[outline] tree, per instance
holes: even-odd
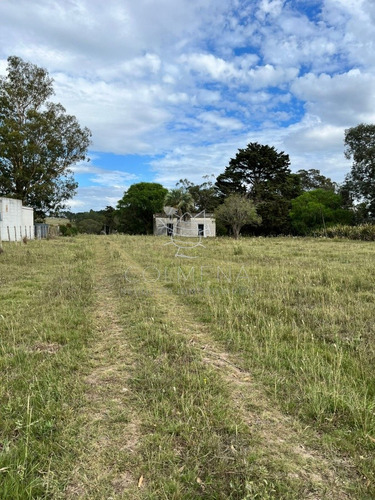
[[[300,180],[297,174],[287,174],[283,182],[270,182],[262,184],[258,189],[258,201],[256,205],[257,213],[262,217],[262,225],[256,230],[256,234],[289,234],[291,230],[289,214],[292,200],[301,194]]]
[[[70,167],[79,161],[85,160],[87,149],[90,143],[91,132],[86,128],[81,128],[74,116],[68,115],[62,105],[47,101],[53,94],[53,81],[45,70],[12,55],[8,60],[7,77],[0,77],[0,196],[7,196],[21,199],[26,204],[35,208],[38,214],[57,212],[64,207],[64,203],[74,195],[77,187]]]
[[[366,203],[368,214],[371,218],[375,218],[375,125],[363,124],[359,124],[358,126],[345,130],[345,155],[347,159],[353,159],[351,171],[346,178],[346,186],[355,198],[360,202]]]
[[[189,211],[194,210],[194,201],[193,197],[190,192],[186,189],[181,187],[182,188],[175,188],[168,191],[165,197],[164,204],[171,207],[175,208],[180,216]]]
[[[213,212],[220,203],[220,199],[218,195],[217,189],[212,181],[209,175],[205,175],[207,176],[203,176],[204,182],[201,184],[195,184],[191,182],[186,179],[182,179],[176,184],[179,186],[188,191],[192,195],[194,202],[194,211],[199,212],[205,210],[209,212]]]
[[[104,225],[103,230],[104,230],[106,234],[110,234],[115,230],[116,226],[116,210],[112,207],[107,205],[105,209],[100,211],[102,215],[103,213],[104,219]]]
[[[73,215],[72,220],[76,225],[80,232],[85,233],[95,234],[99,234],[104,227],[105,223],[105,217],[102,211],[95,211],[91,209],[87,212],[79,212]]]
[[[236,157],[231,159],[223,174],[218,175],[216,186],[223,197],[233,194],[240,194],[246,196],[254,202],[258,213],[263,220],[259,232],[265,234],[271,234],[288,233],[290,229],[288,213],[290,209],[290,201],[301,193],[299,176],[291,173],[289,156],[283,152],[279,152],[273,147],[256,143],[249,143],[246,149],[239,149]]]
[[[278,153],[275,148],[267,145],[263,145],[256,143],[249,143],[246,149],[239,149],[236,157],[231,159],[223,174],[220,174],[217,179],[216,186],[223,195],[227,195],[236,193],[249,196],[256,202],[259,197],[259,189],[263,187],[265,183],[277,185],[285,181],[287,175],[291,173],[289,167],[290,163],[288,155],[283,152]]]
[[[103,224],[99,221],[94,219],[86,218],[81,220],[77,223],[78,232],[82,233],[91,234],[100,234],[101,231],[103,227]]]
[[[117,206],[119,226],[120,231],[132,234],[151,234],[153,229],[153,214],[163,211],[164,201],[168,190],[160,184],[156,183],[141,182],[136,184],[131,185],[129,189],[124,194],[123,198],[118,202]]]
[[[307,170],[301,169],[297,173],[300,179],[302,191],[308,191],[318,189],[323,189],[335,191],[337,186],[330,178],[326,177],[317,169],[311,169]]]
[[[292,201],[292,207],[290,215],[294,232],[298,234],[305,235],[310,233],[315,230],[327,227],[327,226],[337,224],[351,224],[353,220],[353,213],[343,207],[344,202],[341,195],[337,194],[330,190],[322,189],[318,189],[312,191],[306,192],[301,195]]]
[[[261,219],[257,214],[257,212],[254,203],[249,199],[242,195],[234,194],[226,198],[223,204],[218,207],[215,212],[215,215],[218,222],[230,227],[233,233],[234,238],[238,239],[241,229],[246,225],[250,225],[255,226],[261,223]]]

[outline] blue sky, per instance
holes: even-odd
[[[70,203],[73,211],[99,209],[115,204],[133,182],[154,181],[172,188],[181,177],[200,183],[204,175],[221,173],[239,148],[244,148],[250,141],[268,144],[290,155],[292,170],[316,168],[336,181],[342,181],[351,166],[344,156],[344,130],[361,122],[375,123],[375,2],[371,0],[119,0],[31,0],[0,0],[0,74],[5,74],[8,55],[15,55],[46,68],[54,79],[55,99],[94,133],[89,162],[74,166],[79,186],[78,194]]]

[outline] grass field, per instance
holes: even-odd
[[[375,499],[375,321],[374,306],[375,248],[372,242],[298,238],[214,239],[204,241],[204,246],[191,250],[192,259],[174,257],[176,250],[165,238],[120,236],[81,237],[5,245],[0,258],[0,499],[189,499]]]

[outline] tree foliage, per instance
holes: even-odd
[[[330,225],[339,224],[351,224],[353,220],[353,213],[343,207],[343,200],[341,195],[337,194],[330,190],[322,189],[318,189],[312,191],[306,192],[301,195],[292,201],[292,207],[290,215],[294,232],[301,235],[305,235],[322,228],[324,229]]]
[[[224,202],[216,209],[215,214],[217,221],[222,224],[231,228],[234,238],[238,239],[241,229],[246,225],[256,226],[261,223],[261,219],[258,215],[253,201],[240,194],[232,194],[226,198]]]
[[[290,172],[289,165],[290,165],[289,156],[283,152],[279,152],[273,147],[256,143],[249,143],[247,148],[238,150],[236,157],[231,159],[223,174],[218,175],[216,184],[220,192],[225,195],[233,194],[235,193],[250,196],[255,202],[259,200],[260,190],[264,189],[265,184],[279,185],[284,182],[287,176]]]
[[[118,226],[121,231],[132,234],[151,234],[153,229],[153,214],[161,212],[163,208],[166,195],[168,190],[160,184],[156,183],[141,182],[131,185],[129,189],[125,192],[123,198],[119,201],[117,206],[118,218]]]
[[[326,177],[317,169],[311,169],[307,170],[301,169],[297,173],[300,179],[300,186],[302,191],[309,191],[317,189],[323,189],[335,191],[337,186],[330,178]]]
[[[101,221],[96,219],[86,218],[85,218],[77,222],[77,226],[78,230],[80,233],[91,234],[98,234],[102,231],[103,225]]]
[[[104,227],[105,221],[105,217],[102,211],[96,211],[92,210],[85,212],[80,212],[70,215],[69,218],[76,226],[81,233],[94,234],[100,234]]]
[[[106,234],[111,234],[114,230],[115,232],[117,224],[116,217],[116,210],[111,206],[106,206],[106,208],[100,212],[104,215],[104,225],[103,230],[104,230]]]
[[[189,191],[189,190],[182,187],[178,188],[174,188],[168,191],[165,197],[164,204],[165,206],[169,206],[175,208],[180,216],[187,212],[194,210],[194,201],[193,197]]]
[[[254,202],[258,213],[262,219],[262,224],[259,229],[258,233],[269,234],[288,233],[290,229],[289,220],[290,200],[301,194],[300,179],[296,174],[291,174],[289,156],[283,152],[279,152],[273,147],[256,143],[249,143],[246,149],[239,149],[236,157],[231,159],[223,174],[218,176],[216,186],[223,197],[235,194],[246,196]]]
[[[91,134],[87,128],[81,128],[74,116],[68,115],[62,105],[47,101],[54,94],[52,80],[45,70],[12,55],[8,60],[7,76],[0,78],[0,195],[22,199],[24,203],[35,208],[38,213],[56,212],[63,207],[65,202],[74,195],[77,186],[70,167],[79,161],[85,160]]]
[[[354,198],[365,203],[369,216],[375,218],[375,125],[367,124],[359,124],[358,126],[345,130],[345,157],[353,160],[351,171],[346,178],[346,187],[351,193]]]
[[[255,233],[259,234],[271,235],[282,234],[289,234],[291,230],[289,214],[292,200],[301,194],[300,181],[299,177],[295,174],[287,174],[283,182],[277,183],[270,182],[258,187],[258,200],[256,204],[257,212],[262,217],[262,223]]]
[[[179,186],[188,191],[192,195],[194,202],[194,209],[196,212],[200,212],[204,210],[208,212],[213,212],[219,204],[220,200],[217,189],[211,179],[209,175],[203,176],[204,182],[200,184],[195,184],[191,182],[186,179],[182,179],[176,184]]]

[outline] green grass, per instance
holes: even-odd
[[[238,355],[242,366],[251,371],[277,405],[287,414],[291,414],[315,431],[320,438],[312,445],[322,447],[328,455],[331,449],[351,458],[373,494],[371,487],[374,483],[375,393],[375,327],[373,304],[375,287],[374,274],[375,249],[371,243],[288,238],[264,239],[243,239],[240,243],[225,239],[208,241],[199,258],[190,261],[180,260],[172,261],[161,244],[154,240],[145,240],[143,245],[127,243],[128,251],[143,267],[148,266],[151,278],[156,275],[151,266],[169,270],[161,274],[160,283],[187,305],[200,320],[208,325],[213,336],[224,344],[229,351]]]
[[[0,374],[0,498],[49,498],[210,499],[375,498],[375,459],[375,322],[373,313],[375,248],[371,242],[292,238],[221,239],[205,240],[205,247],[194,250],[195,259],[174,258],[175,249],[164,238],[118,236],[110,237],[84,237],[5,245],[0,258]],[[88,377],[102,366],[107,374],[97,388],[88,388]],[[81,489],[69,488],[78,471],[86,478]],[[98,443],[105,436],[106,444],[90,452],[90,442]],[[127,392],[118,396],[125,384]],[[98,329],[98,314],[103,316]]]
[[[52,471],[57,463],[66,467],[74,455],[66,451],[72,443],[60,441],[66,422],[73,418],[74,409],[79,405],[83,390],[78,375],[82,370],[82,354],[90,333],[90,318],[84,314],[91,300],[92,286],[90,267],[90,250],[83,251],[79,242],[66,243],[60,240],[46,242],[37,242],[22,246],[12,244],[4,245],[4,253],[0,255],[1,280],[0,293],[0,371],[1,375],[0,398],[0,498],[38,498],[47,497],[55,487]]]

